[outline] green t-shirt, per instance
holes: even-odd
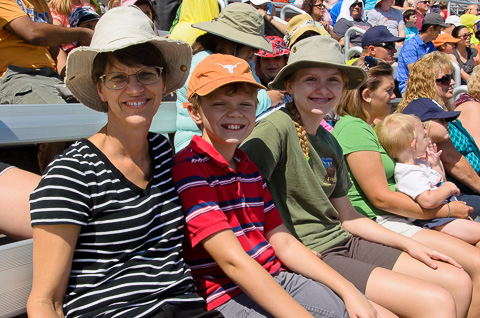
[[[394,174],[395,162],[386,152],[380,144],[374,130],[367,123],[360,119],[348,115],[342,116],[336,124],[332,132],[341,146],[344,154],[345,155],[358,151],[374,151],[380,153],[386,176],[389,188],[395,192],[395,185]],[[348,192],[349,197],[353,205],[357,211],[373,219],[378,215],[391,214],[375,207],[368,199],[351,172],[347,162],[348,172],[353,185]]]
[[[330,202],[329,198],[337,198],[347,195],[350,184],[346,167],[341,149],[335,138],[321,126],[315,135],[308,135],[310,146],[310,158],[308,162],[299,144],[299,140],[294,123],[286,109],[282,109],[275,112],[258,122],[254,130],[241,147],[255,163],[266,180],[276,206],[279,211],[286,226],[303,244],[317,252],[321,252],[332,247],[344,245],[352,235],[341,226],[338,213]]]

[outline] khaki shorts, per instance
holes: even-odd
[[[386,228],[410,238],[422,229],[422,228],[414,224],[407,218],[393,215],[382,215],[376,217],[376,222]]]

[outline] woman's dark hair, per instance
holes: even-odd
[[[206,50],[210,51],[215,54],[216,53],[228,54],[233,55],[234,47],[235,49],[236,42],[227,39],[216,35],[211,33],[204,33],[198,37],[192,45],[193,55],[201,51]]]
[[[456,26],[452,31],[452,36],[455,38],[460,38],[459,34],[462,29],[467,28],[468,30],[468,27],[463,25],[459,25],[461,26]]]
[[[92,64],[92,78],[96,84],[99,80],[99,77],[103,75],[108,67],[112,65],[114,61],[117,61],[128,66],[140,65],[151,66],[160,66],[164,68],[162,76],[164,79],[169,71],[162,53],[155,45],[149,42],[131,46],[126,48],[111,52],[99,53],[95,58]]]
[[[148,0],[137,0],[135,3],[135,5],[143,5],[145,4],[149,6],[152,13],[152,20],[155,24],[156,18],[157,20],[157,15],[155,7],[152,1]]]
[[[301,8],[303,10],[307,13],[311,15],[313,11],[314,5],[316,1],[317,0],[304,0],[302,5]]]

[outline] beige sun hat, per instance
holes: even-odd
[[[135,45],[150,42],[158,48],[164,57],[166,63],[167,75],[165,83],[167,94],[183,86],[188,77],[191,64],[192,54],[191,48],[186,42],[178,40],[169,40],[155,35],[152,22],[141,10],[134,6],[114,8],[108,11],[102,16],[96,26],[90,47],[80,47],[69,53],[67,60],[66,85],[77,99],[86,106],[98,111],[107,112],[107,106],[100,98],[97,92],[96,85],[92,78],[92,64],[98,53],[111,52],[126,48]]]
[[[344,65],[343,56],[340,50],[340,46],[338,42],[330,37],[318,36],[314,36],[300,41],[294,45],[289,56],[288,63],[277,75],[273,81],[268,84],[269,88],[277,90],[286,90],[284,81],[287,76],[300,69],[314,67],[331,67],[344,71],[348,79],[347,89],[357,89],[367,78],[367,74],[361,67]]]
[[[271,45],[266,39],[264,35],[264,21],[262,16],[254,7],[244,3],[232,3],[225,7],[220,13],[219,17],[211,21],[197,23],[192,25],[193,28],[196,28],[232,41],[269,52],[273,52],[273,49]]]
[[[286,44],[290,49],[294,45],[298,38],[306,32],[308,31],[312,31],[319,34],[319,35],[330,36],[323,26],[319,23],[313,20],[313,19],[310,15],[305,13],[306,14],[301,14],[297,15],[290,19],[286,27],[286,34],[284,38]]]

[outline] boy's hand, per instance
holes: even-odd
[[[362,318],[380,318],[380,316],[370,302],[366,298],[366,297],[359,292],[355,293],[351,293],[343,298],[349,317]]]

